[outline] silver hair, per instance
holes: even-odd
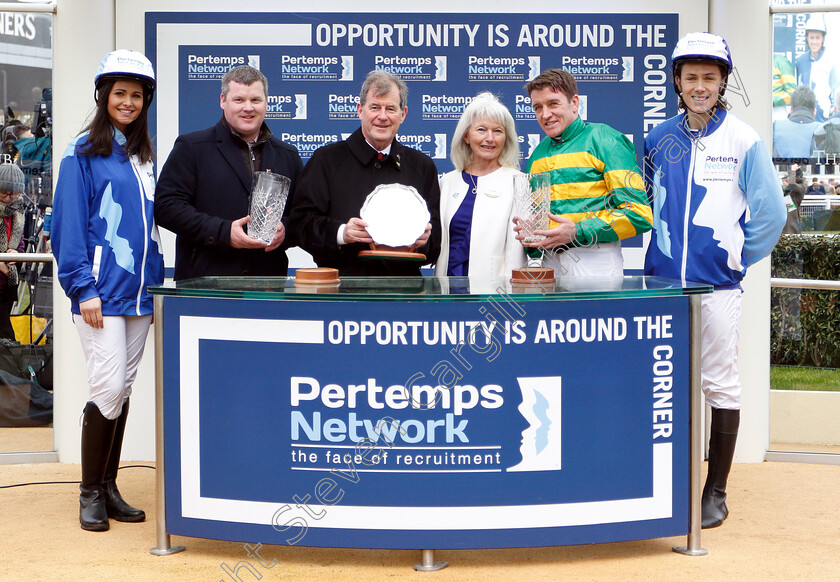
[[[379,97],[388,93],[396,86],[399,92],[399,106],[400,110],[404,110],[407,104],[408,87],[399,77],[387,71],[381,70],[374,70],[369,72],[360,90],[360,106],[364,106],[367,100],[368,94],[372,88],[374,91],[374,96]]]
[[[469,144],[465,143],[464,138],[475,121],[484,119],[502,125],[505,131],[505,142],[499,157],[500,164],[504,167],[519,169],[520,165],[520,152],[518,139],[513,118],[507,107],[489,92],[483,92],[473,98],[465,109],[455,129],[451,144],[451,160],[456,169],[462,171],[471,165],[473,160],[473,154]]]

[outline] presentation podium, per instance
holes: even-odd
[[[333,286],[296,285],[293,278],[202,278],[155,287],[157,451],[157,554],[171,553],[169,534],[256,543],[332,547],[420,549],[427,569],[434,568],[432,549],[525,547],[582,544],[687,535],[686,554],[700,554],[700,467],[702,459],[699,370],[699,301],[712,287],[648,277],[528,284],[461,278],[344,278]]]

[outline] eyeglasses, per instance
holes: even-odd
[[[20,193],[17,192],[3,191],[1,192],[0,193],[0,198],[16,198],[20,196]]]

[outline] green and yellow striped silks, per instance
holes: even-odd
[[[645,232],[652,227],[652,213],[648,203],[633,146],[627,137],[606,125],[587,123],[578,118],[564,132],[559,139],[546,138],[538,145],[528,164],[528,172],[551,172],[551,212],[577,222],[575,246],[587,246],[599,242],[613,242]]]

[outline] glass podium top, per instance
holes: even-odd
[[[343,277],[338,284],[328,285],[296,284],[294,277],[206,277],[166,283],[148,288],[153,295],[191,297],[244,299],[339,301],[479,301],[501,294],[514,295],[517,301],[567,300],[659,297],[711,293],[713,289],[710,285],[687,283],[656,277],[630,276],[616,278],[596,277],[571,282],[566,279],[513,283],[507,278],[492,279],[468,277],[373,277],[363,278]]]

